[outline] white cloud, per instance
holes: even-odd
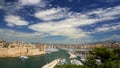
[[[43,8],[48,5],[48,1],[42,0],[18,0],[18,3],[20,7],[27,5],[30,5],[35,6],[40,8],[41,6]]]
[[[41,0],[19,0],[19,3],[20,1],[22,5],[34,5],[39,4]]]
[[[40,41],[44,42],[46,40],[42,40],[44,36],[45,37],[47,34],[46,35],[42,33],[35,32],[33,33],[29,33],[19,32],[14,30],[6,29],[0,29],[0,38],[2,38],[7,41],[11,41],[9,42],[13,41],[11,42],[15,41],[19,41],[23,42],[22,41],[31,43],[29,42],[42,42]]]
[[[120,22],[116,24],[106,24],[100,27],[97,27],[94,32],[107,32],[116,30],[120,30]]]
[[[104,21],[117,19],[120,15],[120,6],[115,6],[117,7],[104,8],[106,9],[101,8],[86,12],[82,13],[83,12],[76,13],[78,12],[69,12],[68,9],[64,8],[54,8],[42,10],[37,11],[34,15],[36,18],[43,20],[43,22],[40,22],[36,24],[30,25],[28,28],[35,31],[39,33],[39,32],[44,34],[47,33],[52,36],[57,35],[66,36],[72,38],[80,38],[85,37],[90,35],[87,34],[89,33],[84,31],[80,28],[76,28],[79,27],[89,25],[96,24],[96,23]],[[26,21],[25,21],[18,16],[9,15],[11,16],[5,16],[5,21],[9,23],[7,25],[12,27],[13,26],[15,25],[18,26],[28,25],[29,23]],[[96,28],[94,33],[97,32],[103,32],[111,30],[115,30],[118,29],[118,26],[107,27],[109,26],[103,27],[104,26]],[[42,2],[42,0],[39,0],[39,3],[38,0],[37,0],[35,2],[31,2],[35,0],[33,0],[21,0],[22,5],[35,5]],[[58,20],[59,19],[63,19],[59,21],[55,21],[53,20]]]
[[[82,29],[77,29],[76,27],[80,25],[84,25],[87,23],[81,23],[84,22],[84,20],[80,21],[80,22],[73,18],[69,18],[71,19],[68,19],[56,22],[53,21],[49,22],[44,22],[36,24],[29,26],[29,29],[31,29],[35,31],[46,33],[47,33],[54,36],[54,35],[58,35],[65,36],[72,38],[81,38],[87,36],[88,36],[86,32],[82,31]],[[89,21],[90,20],[85,20],[85,21]]]
[[[31,42],[37,42],[48,43],[52,43],[50,44],[57,43],[55,44],[60,43],[62,43],[60,42],[67,44],[65,43],[72,44],[78,44],[76,43],[80,44],[78,43],[84,43],[84,41],[86,41],[86,43],[90,41],[88,40],[92,38],[89,37],[87,38],[85,37],[81,39],[82,38],[78,39],[74,38],[75,39],[66,38],[62,40],[58,40],[52,39],[48,40],[50,39],[46,39],[43,37],[50,36],[46,34],[46,35],[43,33],[37,32],[33,33],[29,33],[19,32],[14,30],[6,29],[0,29],[0,38],[2,38],[7,41],[18,41]]]
[[[89,38],[91,33],[89,32],[90,31],[86,32],[80,28],[76,28],[79,27],[88,25],[90,26],[99,22],[110,20],[112,20],[116,19],[120,17],[120,6],[117,6],[115,7],[103,9],[102,8],[82,13],[83,12],[76,13],[78,12],[69,12],[67,9],[63,8],[53,8],[44,10],[40,10],[35,13],[34,16],[39,19],[43,20],[43,22],[39,22],[36,24],[30,25],[28,28],[37,32],[31,34],[27,33],[24,33],[12,31],[7,31],[11,36],[20,37],[18,38],[23,37],[41,37],[50,36],[54,36],[58,35],[68,37],[73,39],[73,38],[77,39],[75,38],[80,38],[82,41],[82,38]],[[10,16],[5,16],[5,21],[6,21],[8,26],[12,27],[16,25],[17,26],[21,26],[28,25],[29,23],[18,16],[8,15]],[[120,29],[120,23],[118,24],[107,24],[100,27],[98,27],[94,29],[93,29],[92,33],[103,32],[118,30]],[[37,4],[37,2],[33,4],[27,3],[23,5],[33,5]],[[58,21],[53,21],[58,19],[62,19]]]
[[[19,32],[14,30],[6,29],[0,29],[0,35],[2,35],[11,37],[24,38],[28,38],[39,37],[37,36],[42,37],[46,36],[45,35],[44,33],[39,33],[41,32],[37,33],[39,32],[29,33]],[[1,37],[2,37],[3,36],[1,36]]]
[[[44,8],[48,5],[48,1],[44,0],[17,0],[14,2],[15,1],[9,2],[4,2],[4,0],[0,0],[0,9],[2,9],[6,12],[5,13],[10,15],[11,14],[16,14],[20,12],[18,11],[23,12],[20,14],[26,15],[30,16],[29,15],[31,16],[33,14],[30,14],[31,11],[32,13],[31,9],[29,9],[30,11],[28,13],[28,10],[20,10],[23,9],[27,8],[25,7],[27,4],[27,7],[34,6],[35,11],[37,9],[41,10],[39,9]],[[23,13],[26,12],[27,11],[27,13]]]
[[[56,8],[48,9],[44,11],[39,11],[35,13],[35,17],[36,17],[43,20],[45,22],[42,22],[28,26],[30,27],[28,28],[38,32],[41,32],[50,34],[51,36],[54,35],[59,35],[66,36],[72,38],[79,38],[87,36],[89,36],[89,34],[91,34],[88,30],[88,32],[83,31],[81,28],[76,28],[79,27],[89,25],[95,24],[99,22],[110,20],[113,20],[118,18],[120,14],[120,10],[119,8],[120,6],[117,6],[115,7],[103,9],[100,8],[96,10],[96,9],[94,10],[82,13],[73,12],[69,12],[65,9],[63,8]],[[104,27],[100,28],[102,27],[95,28],[95,31],[91,33],[100,32],[111,30],[115,30],[119,28],[118,27],[119,25],[117,26],[108,27]],[[59,21],[54,21],[54,20],[62,18],[64,19]],[[64,9],[64,11],[62,10]]]
[[[116,7],[112,7],[104,9],[102,8],[88,12],[87,15],[95,15],[95,17],[101,20],[113,20],[119,17],[120,15],[120,6],[114,6]]]
[[[14,24],[8,23],[7,22],[7,26],[12,27],[14,27]]]
[[[47,21],[47,20],[51,20],[58,19],[65,17],[66,13],[63,11],[66,9],[62,8],[64,9],[60,8],[51,8],[53,9],[42,10],[44,11],[39,11],[35,13],[35,17],[39,18],[39,19]]]
[[[48,22],[43,22],[45,23],[40,23],[33,25],[29,26],[29,30],[30,29],[34,30],[38,32],[47,33],[53,36],[57,35],[66,36],[72,38],[80,38],[88,35],[85,34],[87,33],[85,33],[81,30],[79,30],[72,26],[68,24],[68,25],[62,23]]]
[[[15,26],[13,25],[18,26],[24,26],[30,24],[28,22],[23,20],[23,19],[18,16],[10,15],[7,16],[6,15],[4,20],[7,22],[7,26]]]
[[[58,19],[65,18],[66,20],[71,19],[72,19],[72,22],[71,23],[75,22],[79,25],[89,25],[94,24],[98,22],[104,21],[117,19],[120,15],[120,8],[119,10],[120,6],[115,6],[117,7],[112,7],[104,9],[103,8],[95,9],[94,10],[82,13],[72,12],[68,12],[68,9],[64,8],[53,8],[41,11],[37,11],[34,15],[36,15],[34,16],[44,21],[52,21]],[[74,18],[74,22],[73,20]]]

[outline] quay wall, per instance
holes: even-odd
[[[36,55],[45,54],[45,53],[44,49],[42,52],[40,49],[36,48],[0,48],[0,57],[18,57],[22,55],[31,56]]]

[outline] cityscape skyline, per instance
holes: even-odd
[[[79,0],[33,0],[1,0],[0,3],[0,38],[3,38],[4,40],[11,41],[18,41],[31,42],[50,43],[54,44],[58,43],[65,44],[70,44],[89,43],[93,42],[110,40],[120,41],[120,1],[118,0],[113,0],[115,1],[109,0],[105,0],[107,1],[101,0],[83,0],[85,1]]]

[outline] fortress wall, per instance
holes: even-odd
[[[7,57],[8,55],[8,51],[7,50],[9,49],[5,48],[0,48],[0,57]]]
[[[44,54],[45,52],[46,51],[41,51],[38,49],[28,49],[28,51],[27,55],[30,56],[35,55]]]
[[[25,48],[11,48],[7,50],[8,52],[8,57],[17,57],[22,55],[26,55],[27,53],[27,49]]]
[[[18,57],[22,55],[25,55],[30,56],[44,54],[46,52],[44,51],[40,51],[39,49],[25,48],[8,48],[10,49],[6,48],[0,48],[0,57]]]

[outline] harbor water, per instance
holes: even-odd
[[[40,68],[44,65],[58,58],[65,59],[67,59],[65,60],[69,63],[70,62],[69,59],[69,55],[66,51],[62,50],[59,50],[59,51],[48,54],[41,55],[29,57],[29,59],[22,60],[18,58],[0,58],[0,68]]]

